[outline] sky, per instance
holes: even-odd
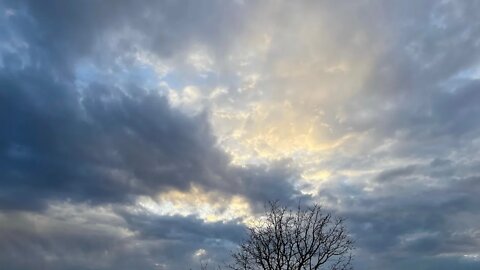
[[[214,264],[227,262],[238,244],[245,238],[245,227],[261,215],[265,201],[276,200],[287,206],[319,204],[336,215],[346,217],[347,227],[356,244],[354,266],[358,270],[403,269],[480,269],[480,39],[480,1],[411,1],[216,0],[56,1],[0,0],[0,265],[2,269],[97,270],[196,269],[202,263]]]

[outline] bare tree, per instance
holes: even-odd
[[[318,204],[307,208],[298,207],[295,211],[279,205],[276,201],[268,204],[265,219],[250,227],[248,238],[233,255],[233,264],[228,267],[234,270],[301,270],[305,269],[312,270],[318,269],[341,270],[351,269],[351,252],[353,248],[353,243],[346,230],[343,219],[334,217],[329,213],[324,212]]]

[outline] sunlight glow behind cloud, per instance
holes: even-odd
[[[480,49],[479,1],[289,1],[285,0],[243,1],[62,1],[0,1],[0,172],[0,265],[9,269],[180,269],[228,260],[228,254],[241,240],[246,226],[260,216],[264,202],[275,199],[291,207],[319,202],[328,210],[346,217],[357,245],[356,269],[479,269],[480,180]]]

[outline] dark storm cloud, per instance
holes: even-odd
[[[2,79],[2,125],[2,166],[5,173],[2,183],[2,206],[16,200],[21,203],[35,202],[35,199],[54,198],[99,201],[116,201],[126,199],[129,194],[150,194],[158,191],[160,186],[186,189],[192,181],[207,181],[210,171],[217,172],[225,166],[228,159],[213,147],[214,140],[204,119],[190,119],[170,109],[165,99],[157,95],[149,95],[139,89],[129,97],[119,89],[108,89],[104,86],[98,85],[80,95],[67,83],[55,83],[45,74],[27,70],[13,74],[4,75]],[[211,156],[215,158],[210,165],[203,166]]]
[[[240,193],[256,201],[278,197],[288,201],[295,192],[290,181],[296,175],[281,167],[243,169],[231,167],[227,156],[216,147],[215,139],[204,115],[191,118],[169,107],[164,97],[136,88],[127,93],[104,85],[93,85],[78,93],[69,82],[56,82],[46,73],[28,69],[16,72],[4,72],[0,78],[1,92],[1,113],[3,125],[0,133],[2,169],[4,173],[0,200],[2,208],[41,208],[46,199],[69,199],[97,203],[123,201],[140,194],[153,195],[168,188],[187,190],[192,183],[232,194]]]

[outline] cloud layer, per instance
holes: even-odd
[[[261,212],[263,202],[277,199],[288,205],[317,202],[348,218],[350,231],[357,240],[356,269],[477,269],[480,265],[479,199],[480,185],[480,106],[479,4],[474,1],[404,1],[392,4],[381,1],[334,2],[330,1],[89,1],[6,1],[0,2],[0,158],[0,264],[10,269],[187,269],[206,262],[213,264],[229,261],[229,253],[243,238],[246,223]]]

